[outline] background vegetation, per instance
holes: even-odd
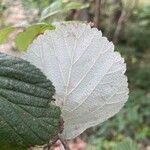
[[[130,94],[129,99],[124,108],[116,116],[99,126],[89,129],[79,137],[88,143],[86,149],[93,150],[112,150],[116,149],[121,150],[137,150],[138,148],[142,150],[150,150],[150,51],[150,4],[149,0],[82,0],[78,1],[60,0],[16,0],[12,1],[6,0],[0,0],[0,29],[10,25],[13,25],[17,31],[15,32],[21,31],[27,26],[28,28],[30,34],[26,33],[27,36],[30,40],[27,45],[40,33],[47,29],[47,25],[42,31],[38,26],[34,32],[35,27],[31,28],[30,24],[41,23],[53,24],[58,21],[70,21],[75,20],[89,22],[98,28],[102,30],[103,34],[115,43],[117,51],[120,51],[124,57],[127,63],[127,74],[129,81]],[[21,43],[22,39],[18,45],[16,41],[16,46],[8,39],[6,44],[0,46],[0,51],[18,50],[18,49],[24,50],[26,47],[25,43]],[[8,37],[8,33],[14,31],[12,28],[5,31],[4,37]],[[0,42],[3,43],[6,39],[0,37]],[[11,37],[11,39],[17,34],[15,33]],[[129,146],[132,145],[132,148]]]

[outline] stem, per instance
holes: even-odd
[[[123,9],[122,11],[119,19],[117,25],[113,38],[113,43],[116,44],[118,43],[120,34],[122,30],[127,17],[126,11]]]
[[[95,0],[95,24],[98,29],[100,26],[100,18],[101,4],[101,0]]]
[[[70,150],[70,149],[66,140],[64,140],[61,138],[59,138],[61,142],[64,147],[65,150]]]

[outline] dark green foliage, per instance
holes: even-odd
[[[126,26],[125,31],[124,40],[126,40],[127,44],[131,46],[133,46],[138,49],[136,50],[142,51],[148,49],[150,46],[150,41],[149,43],[150,35],[150,29],[149,31],[150,23],[150,5],[147,5],[143,7],[135,10],[135,14],[133,14],[130,21]]]
[[[133,86],[137,88],[145,89],[146,91],[150,91],[150,68],[148,65],[147,67],[137,68],[136,68],[128,73],[130,77],[129,80],[131,84],[132,82],[132,86]]]
[[[150,3],[149,5],[145,5],[143,8],[139,10],[139,17],[138,15],[139,21],[142,21],[140,24],[148,28],[149,28],[150,24]]]
[[[142,51],[148,49],[150,46],[150,41],[149,43],[150,35],[150,30],[148,30],[148,29],[144,27],[139,25],[134,24],[132,25],[127,27],[126,29],[125,38],[127,42],[130,46],[134,46],[138,51]]]
[[[7,145],[15,146],[17,145],[24,146],[37,145],[35,144],[41,145],[49,142],[49,140],[52,140],[57,136],[60,131],[60,108],[52,104],[53,98],[51,97],[55,94],[55,90],[51,82],[52,81],[47,80],[41,71],[26,61],[22,60],[23,59],[16,58],[0,53],[0,149]]]

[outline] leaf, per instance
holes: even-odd
[[[16,58],[0,53],[0,148],[9,145],[14,146],[21,145],[19,146],[40,145],[44,144],[56,137],[60,130],[60,124],[59,126],[60,118],[60,108],[52,104],[53,99],[52,97],[55,91],[54,87],[50,81],[46,79],[46,78],[41,71],[32,65],[28,62],[18,58]]]
[[[72,9],[83,9],[89,7],[89,6],[88,2],[87,4],[83,4],[78,2],[71,2],[67,4],[66,4],[64,8],[64,11],[68,11]]]
[[[0,44],[3,44],[7,39],[10,34],[11,33],[16,29],[13,27],[6,27],[8,28],[0,29]]]
[[[25,51],[28,47],[38,35],[43,33],[43,32],[47,30],[51,30],[55,29],[55,27],[49,24],[43,23],[39,23],[41,24],[35,24],[30,26],[23,32],[18,33],[15,39],[15,43],[17,48],[22,51]]]
[[[55,1],[50,5],[42,11],[41,15],[41,19],[40,19],[41,21],[48,18],[49,17],[55,15],[59,13],[65,13],[73,9],[77,9],[78,10],[83,9],[89,7],[89,6],[88,2],[87,4],[85,4],[78,2],[73,2],[63,3],[62,0],[59,0]]]
[[[122,142],[118,144],[117,145],[113,150],[139,150],[139,149],[136,143],[135,143],[129,138],[126,139]]]
[[[98,125],[114,115],[121,109],[128,98],[128,85],[126,76],[124,75],[126,68],[126,66],[123,59],[118,52],[114,52],[114,48],[113,44],[106,39],[96,28],[92,28],[88,25],[79,23],[70,23],[66,24],[60,23],[55,31],[50,31],[39,37],[33,42],[26,53],[24,54],[23,58],[27,60],[39,68],[53,83],[56,89],[56,93],[55,96],[57,104],[62,108],[62,114],[64,121],[64,127],[63,136],[68,139],[74,138],[80,134],[86,129],[92,126]]]
[[[56,14],[61,11],[62,7],[62,3],[63,5],[62,0],[57,0],[52,3],[42,11],[41,16],[41,20],[40,18],[41,21],[51,16]]]

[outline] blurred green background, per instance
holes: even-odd
[[[89,129],[79,137],[85,141],[86,141],[87,145],[86,149],[91,150],[138,150],[136,149],[145,150],[150,150],[150,0],[82,0],[78,1],[60,0],[0,0],[0,29],[10,25],[20,26],[24,27],[38,22],[44,22],[52,24],[58,21],[78,21],[91,22],[92,25],[102,30],[103,34],[115,43],[116,51],[119,51],[125,59],[127,64],[127,73],[130,91],[129,99],[125,106],[117,115],[100,125],[96,127]],[[7,40],[7,42],[0,46],[0,51],[17,50],[11,40]]]

